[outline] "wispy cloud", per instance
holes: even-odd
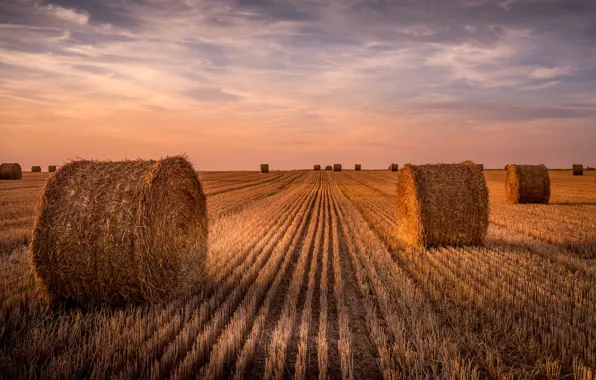
[[[394,2],[375,0],[306,1],[278,0],[187,0],[183,1],[57,0],[38,4],[29,0],[8,0],[0,17],[0,127],[14,132],[17,124],[25,132],[45,127],[67,131],[85,124],[86,134],[75,133],[79,149],[92,149],[92,141],[105,141],[107,129],[113,146],[127,144],[141,155],[162,152],[157,144],[163,143],[166,151],[187,150],[209,161],[208,151],[200,151],[180,136],[203,136],[220,153],[256,155],[257,151],[278,153],[285,146],[293,152],[285,163],[309,161],[309,154],[325,157],[325,151],[370,157],[370,165],[393,157],[392,149],[398,149],[423,162],[423,151],[406,148],[443,143],[444,158],[448,161],[454,140],[478,144],[484,137],[495,144],[510,143],[527,127],[553,137],[553,147],[562,141],[558,131],[575,128],[587,136],[593,133],[596,102],[596,35],[593,31],[596,5],[592,0],[506,1],[436,1]],[[43,154],[44,149],[29,151],[25,143],[15,155]],[[562,136],[571,147],[581,133]],[[500,156],[486,149],[486,163]],[[588,149],[567,152],[588,156]],[[143,132],[143,144],[133,139]],[[298,147],[304,150],[302,159]]]

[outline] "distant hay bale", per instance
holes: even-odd
[[[154,161],[139,160],[118,162],[74,161],[65,165],[49,178],[43,191],[34,228],[31,246],[31,261],[42,286],[52,301],[69,301],[78,304],[145,302],[162,302],[187,291],[202,280],[207,253],[208,223],[206,209],[206,199],[200,182],[192,166],[185,157],[177,156]]]
[[[388,168],[389,171],[396,172],[398,171],[398,164],[390,164]]]
[[[342,170],[342,165],[340,164],[334,164],[333,167],[333,171],[337,172],[341,172]]]
[[[329,165],[325,167],[325,170],[329,171],[333,170],[333,167]]]
[[[32,166],[31,172],[41,172],[41,167],[39,166]]]
[[[397,238],[405,246],[423,247],[440,246],[484,245],[489,219],[488,189],[482,172],[475,166],[463,164],[449,164],[415,165],[407,164],[398,172],[397,199]]]
[[[51,165],[49,166],[48,167],[48,172],[54,172],[56,171],[56,167],[55,165]]]
[[[573,171],[573,175],[576,176],[583,176],[584,169],[582,164],[573,164],[573,168],[572,166]]]
[[[260,165],[261,171],[261,173],[267,173],[269,172],[269,168],[268,164],[262,164]]]
[[[319,171],[321,170],[321,165],[314,165],[314,169],[312,170]]]
[[[483,164],[477,164],[474,162],[470,160],[466,160],[466,161],[461,162],[461,164],[466,164],[476,166],[480,171],[484,171],[484,167]]]
[[[361,171],[361,164],[355,164],[355,171]]]
[[[549,203],[551,191],[550,186],[550,180],[548,170],[545,165],[519,165],[509,164],[507,170],[505,184],[505,197],[507,202],[511,204],[524,203],[534,203],[547,204]]]
[[[2,163],[0,166],[0,180],[18,180],[22,179],[22,169],[18,163]]]

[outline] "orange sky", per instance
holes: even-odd
[[[530,17],[533,2],[509,1],[498,4],[455,2],[456,6],[420,14],[418,3],[395,9],[383,2],[359,1],[318,2],[266,1],[201,1],[133,3],[65,0],[47,3],[10,1],[0,19],[0,162],[18,161],[26,170],[33,165],[61,164],[76,157],[100,159],[151,158],[186,153],[199,170],[257,169],[259,163],[269,163],[272,169],[308,168],[315,164],[362,164],[364,168],[385,168],[389,162],[405,163],[450,162],[472,159],[489,167],[502,167],[507,163],[544,163],[552,167],[569,167],[573,162],[596,166],[593,148],[596,138],[596,29],[591,29],[588,8],[546,11]],[[477,21],[481,12],[491,23]]]

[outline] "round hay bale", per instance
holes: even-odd
[[[476,166],[482,171],[484,171],[484,167],[483,164],[477,164],[474,162],[470,160],[466,160],[466,161],[461,162],[461,164],[464,164]]]
[[[355,164],[355,171],[361,171],[361,164]]]
[[[488,189],[483,175],[476,165],[454,164],[411,165],[407,164],[398,172],[397,197],[397,239],[405,246],[421,247],[442,246],[484,245],[489,219]]]
[[[260,165],[261,171],[261,173],[267,173],[269,172],[269,168],[268,164],[262,164]]]
[[[507,202],[511,204],[526,203],[531,203],[548,204],[550,199],[550,180],[548,170],[545,165],[519,165],[509,164],[507,168],[505,184],[505,198]]]
[[[333,167],[329,165],[325,167],[325,170],[329,170],[327,171],[333,170]]]
[[[18,180],[22,179],[22,169],[18,163],[2,163],[0,166],[0,180]]]
[[[573,170],[573,175],[576,176],[583,176],[584,169],[582,164],[573,164],[572,168]]]
[[[41,167],[39,166],[32,166],[31,172],[41,172]]]
[[[342,170],[342,165],[340,164],[334,164],[333,167],[333,171],[337,172],[341,172]]]
[[[398,164],[390,164],[388,168],[389,171],[396,172],[398,171]]]
[[[48,166],[48,172],[55,172],[57,167],[55,165],[52,165]]]
[[[206,199],[200,182],[192,166],[185,157],[177,156],[154,161],[139,160],[118,162],[74,161],[65,165],[49,178],[43,191],[34,228],[31,246],[31,260],[38,278],[50,299],[55,302],[69,301],[78,304],[145,302],[162,302],[187,291],[202,278],[207,254],[208,223],[206,209]]]
[[[321,169],[321,165],[314,165],[314,166],[313,170],[318,171],[322,170]]]

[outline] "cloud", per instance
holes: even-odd
[[[65,8],[58,5],[50,4],[42,8],[43,10],[61,20],[70,22],[82,25],[88,24],[89,20],[89,15],[86,13],[75,9]]]
[[[224,92],[220,89],[214,88],[200,88],[191,90],[185,92],[185,94],[193,99],[201,101],[212,102],[226,102],[240,100],[241,96],[231,94]]]
[[[542,67],[536,69],[530,74],[530,78],[541,79],[550,79],[561,76],[570,74],[574,71],[568,67],[562,67],[548,68]]]

